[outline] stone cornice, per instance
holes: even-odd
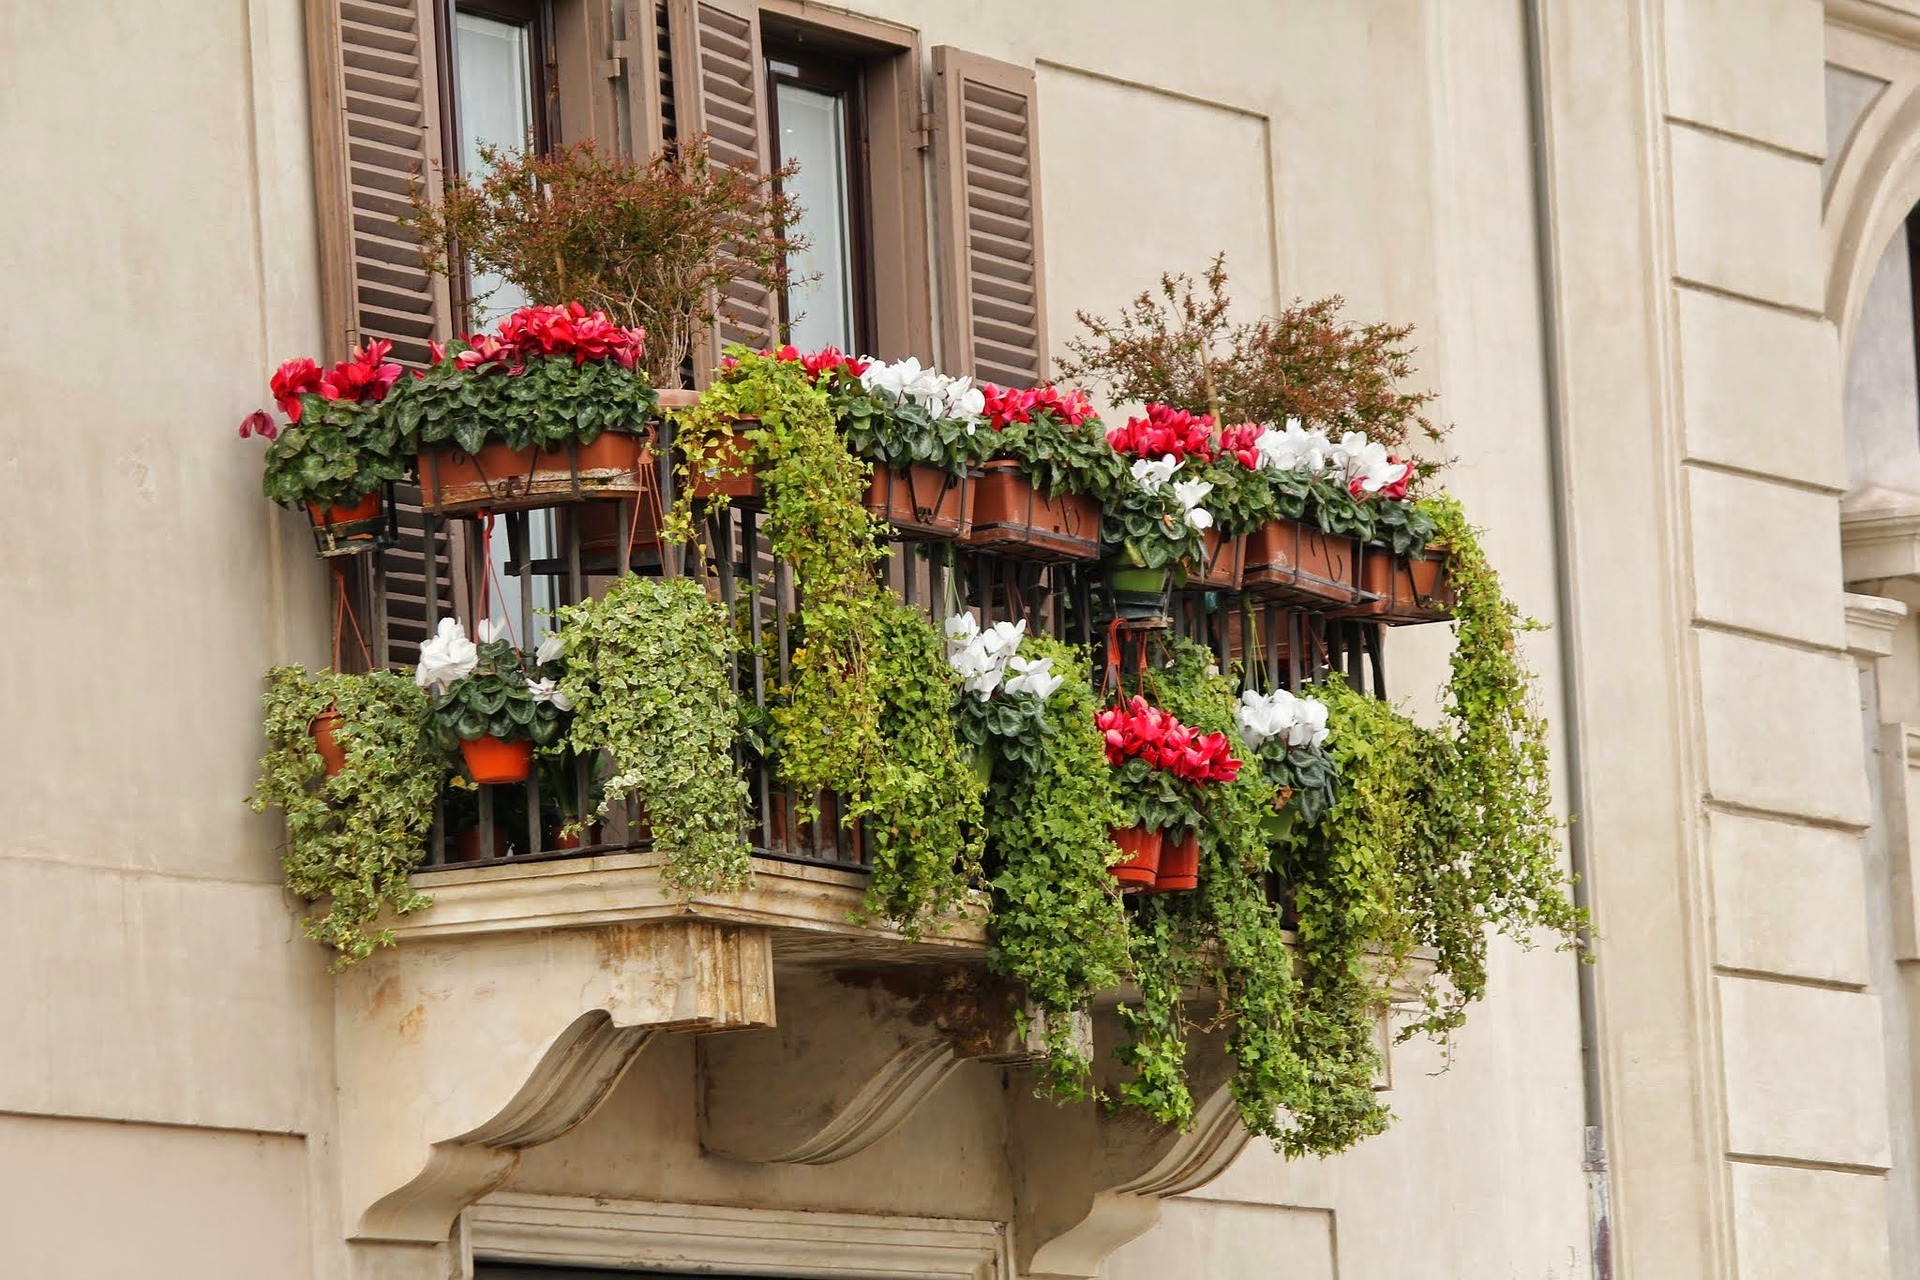
[[[1920,581],[1920,495],[1877,493],[1855,495],[1842,505],[1841,530],[1844,580],[1849,584],[1905,579]]]
[[[1871,660],[1887,656],[1892,652],[1894,631],[1910,611],[1904,602],[1886,597],[1848,593],[1844,596],[1848,652],[1857,659]]]

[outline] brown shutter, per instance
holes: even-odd
[[[1006,385],[1028,386],[1045,380],[1049,373],[1033,70],[987,58],[945,45],[933,50],[937,205],[940,225],[943,305],[942,368]]]
[[[393,357],[413,366],[427,362],[427,339],[447,336],[450,311],[446,280],[423,271],[417,238],[398,221],[411,207],[410,192],[442,158],[439,49],[435,0],[309,0],[306,7],[316,189],[328,358],[339,359],[360,342],[384,337],[393,343]],[[382,555],[364,597],[371,604],[384,577],[387,625],[383,634],[368,637],[392,664],[412,664],[432,616],[445,616],[452,608],[447,536],[443,526],[433,540],[440,590],[430,609],[425,587],[427,525],[412,488],[399,489],[399,544]]]
[[[750,0],[670,0],[668,9],[673,66],[675,124],[681,137],[697,133],[709,135],[714,160],[744,171],[763,173],[771,171],[771,151],[758,9]],[[719,347],[734,341],[761,348],[772,343],[778,316],[778,301],[768,289],[750,282],[735,281],[722,301],[717,337]],[[718,349],[696,356],[696,368],[710,368]]]
[[[623,6],[623,34],[620,46],[624,62],[622,71],[632,155],[643,160],[659,152],[671,135],[671,74],[667,0],[617,0]]]

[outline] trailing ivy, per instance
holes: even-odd
[[[286,814],[287,842],[282,864],[288,888],[307,901],[328,900],[326,911],[301,921],[307,936],[336,950],[339,969],[392,942],[390,931],[372,927],[386,909],[403,916],[427,906],[430,899],[414,890],[407,878],[421,863],[447,761],[432,745],[426,725],[426,697],[408,677],[394,672],[310,674],[295,666],[270,669],[263,701],[268,749],[260,760],[260,776],[250,803],[257,813],[276,806]],[[314,720],[332,707],[342,717],[333,734],[346,760],[338,775],[328,777],[310,730]]]
[[[981,844],[981,788],[956,737],[951,711],[955,685],[932,623],[891,596],[873,571],[882,557],[881,530],[863,504],[871,473],[838,432],[827,393],[813,385],[802,364],[734,348],[734,363],[695,408],[676,418],[691,475],[711,456],[720,437],[747,418],[767,504],[765,529],[773,553],[788,562],[804,586],[787,680],[770,711],[770,755],[781,777],[801,793],[803,814],[816,816],[821,792],[842,797],[842,821],[863,821],[873,867],[864,909],[912,934],[959,906],[978,872]],[[688,535],[692,524],[683,505],[669,534]]]
[[[1095,992],[1117,986],[1127,966],[1127,927],[1117,887],[1107,868],[1117,855],[1110,830],[1121,823],[1101,734],[1093,724],[1097,703],[1091,684],[1070,675],[1040,706],[1040,729],[1036,735],[1011,707],[963,697],[961,707],[994,705],[1012,717],[1011,734],[982,740],[996,756],[986,805],[993,900],[990,965],[1024,984],[1035,1004],[1047,1014],[1045,1086],[1058,1098],[1084,1097],[1091,1065],[1073,1041],[1073,1015],[1088,1009]],[[1084,653],[1049,639],[1030,637],[1021,643],[1021,657],[1052,659],[1058,671],[1077,674],[1088,669]]]
[[[666,855],[663,875],[670,886],[683,893],[738,889],[748,882],[752,863],[742,829],[747,788],[732,753],[742,722],[730,666],[738,641],[725,609],[695,579],[622,576],[599,597],[559,610],[568,666],[560,688],[575,709],[569,744],[576,753],[609,752],[615,772],[605,783],[601,812],[612,802],[632,795],[645,805],[656,848]]]

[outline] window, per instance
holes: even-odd
[[[864,173],[865,134],[858,65],[770,41],[765,49],[774,165],[796,162],[800,168],[790,186],[803,211],[799,229],[809,246],[793,255],[789,264],[793,281],[782,300],[782,318],[791,342],[807,350],[832,345],[855,353],[874,349],[870,323],[871,261],[865,232],[870,199]]]
[[[461,174],[478,179],[487,171],[482,148],[542,150],[549,145],[548,106],[553,78],[547,54],[552,14],[537,0],[462,0],[453,13],[452,54],[454,160]],[[546,633],[545,621],[560,603],[554,578],[535,575],[523,578],[510,573],[518,555],[549,558],[557,545],[553,513],[539,510],[527,517],[524,529],[512,526],[508,517],[494,516],[479,533],[488,544],[489,578],[478,586],[492,624],[523,647],[533,648]],[[491,272],[469,272],[463,292],[466,327],[483,329],[531,301],[520,287]]]

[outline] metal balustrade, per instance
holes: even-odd
[[[587,599],[624,573],[700,576],[742,626],[744,649],[735,659],[734,679],[742,701],[764,710],[787,679],[799,590],[788,565],[772,556],[755,503],[743,501],[704,513],[706,548],[661,542],[657,515],[675,499],[670,440],[654,452],[658,471],[635,497],[589,499],[487,516],[438,517],[428,512],[373,556],[362,586],[379,664],[408,665],[416,656],[414,643],[388,645],[393,633],[431,635],[448,602],[471,634],[478,602],[500,595],[513,603],[507,619],[517,646],[532,650],[546,620],[542,610]],[[958,608],[971,612],[982,625],[1024,619],[1030,630],[1086,649],[1086,679],[1097,680],[1107,638],[1098,564],[1036,562],[976,551],[955,543],[894,539],[876,571],[899,598],[938,622]],[[578,760],[563,778],[546,762],[524,784],[447,789],[438,808],[426,865],[482,865],[648,849],[653,841],[644,810],[636,803],[616,804],[603,821],[592,818],[594,761]],[[1380,623],[1328,617],[1288,604],[1225,591],[1175,589],[1164,631],[1207,647],[1222,670],[1238,672],[1245,686],[1298,688],[1336,674],[1382,698],[1386,692]],[[852,869],[866,865],[859,824],[841,825],[836,797],[818,796],[817,817],[802,818],[800,799],[745,745],[735,748],[750,791],[745,836],[760,856]],[[561,843],[558,818],[565,812],[589,815],[583,836]],[[637,504],[650,515],[632,540]],[[1150,643],[1150,633],[1133,629],[1128,643]],[[552,793],[563,786],[568,804]]]

